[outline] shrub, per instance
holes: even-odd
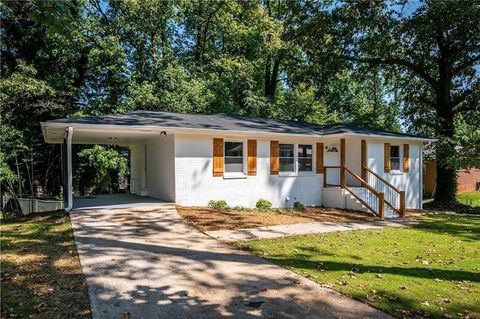
[[[211,200],[208,202],[208,206],[214,209],[223,210],[230,208],[225,200]]]
[[[256,203],[256,208],[263,211],[270,210],[272,208],[272,204],[269,200],[261,198]]]
[[[297,201],[293,203],[293,209],[297,211],[303,211],[305,210],[305,206],[301,202]]]
[[[246,207],[240,206],[236,206],[232,208],[233,210],[238,211],[249,211],[250,209]]]

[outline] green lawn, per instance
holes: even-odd
[[[457,197],[457,201],[465,205],[471,206],[474,207],[480,207],[480,191],[475,191],[477,192],[471,192],[458,194]]]
[[[81,269],[73,236],[70,220],[67,214],[61,213],[50,213],[48,214],[34,215],[15,221],[1,221],[0,229],[1,257],[1,318],[90,318],[90,308],[85,280]]]
[[[372,305],[398,317],[467,318],[480,318],[480,216],[470,215],[439,214],[420,217],[420,224],[412,228],[387,228],[380,230],[359,230],[355,231],[291,237],[269,240],[262,240],[239,244],[264,258],[312,279],[325,286]]]

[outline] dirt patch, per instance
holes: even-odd
[[[2,221],[0,226],[2,251],[1,258],[1,318],[91,318],[90,308],[86,284],[79,261],[68,214],[56,212],[34,215],[29,215],[13,221]]]
[[[269,211],[245,210],[225,210],[225,211],[202,207],[189,207],[177,206],[177,210],[182,217],[190,224],[203,231],[224,230],[229,230],[243,228],[250,228],[266,226],[319,222],[366,222],[379,220],[380,219],[368,214],[360,212],[331,208],[315,207],[307,207],[304,212],[300,212],[289,210],[273,210]]]

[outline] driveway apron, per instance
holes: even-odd
[[[390,318],[386,314],[325,288],[288,270],[213,239],[184,223],[173,204],[160,203],[142,206],[115,208],[101,208],[71,211],[71,218],[80,259],[87,282],[94,318],[122,318],[128,312],[131,319],[142,318],[357,318]]]

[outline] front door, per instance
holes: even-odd
[[[339,141],[337,142],[330,142],[325,143],[324,156],[324,166],[340,166],[340,145]],[[340,168],[336,169],[328,169],[327,180],[327,185],[340,185]]]

